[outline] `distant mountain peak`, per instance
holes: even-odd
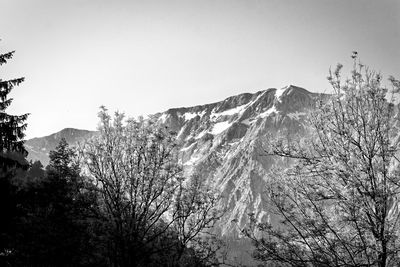
[[[33,161],[40,160],[43,165],[47,165],[49,161],[49,157],[48,156],[50,151],[55,149],[58,144],[62,138],[66,138],[65,139],[69,145],[73,146],[89,137],[93,136],[97,132],[87,130],[71,128],[65,128],[58,132],[42,137],[38,137],[30,139],[25,142],[25,146],[28,152],[28,159]]]

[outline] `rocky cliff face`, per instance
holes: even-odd
[[[281,134],[301,133],[304,129],[306,114],[313,107],[315,102],[320,95],[311,93],[304,89],[292,85],[279,89],[272,88],[252,94],[248,93],[230,97],[221,102],[186,108],[175,108],[155,115],[158,122],[167,126],[177,133],[177,137],[181,145],[180,158],[187,174],[198,172],[203,176],[207,183],[220,190],[222,194],[220,207],[226,210],[225,215],[218,228],[222,236],[233,237],[240,235],[239,229],[245,225],[248,219],[248,213],[254,213],[261,220],[266,220],[269,216],[264,195],[266,176],[271,167],[277,164],[276,159],[266,156],[263,147],[266,138]]]

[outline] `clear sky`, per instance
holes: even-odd
[[[219,101],[231,95],[294,84],[312,91],[326,92],[330,89],[326,79],[329,67],[339,62],[349,66],[351,51],[357,50],[363,62],[386,75],[393,75],[400,79],[400,0],[203,0],[193,1],[145,0],[141,1],[95,0],[0,0],[0,52],[16,50],[14,59],[0,68],[1,79],[24,76],[27,80],[11,92],[14,102],[7,112],[15,114],[31,113],[28,121],[27,138],[47,135],[68,127],[87,129],[96,129],[98,107],[105,104],[111,111],[120,110],[131,116],[146,115],[166,110],[173,107],[191,106]]]

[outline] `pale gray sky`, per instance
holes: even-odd
[[[15,114],[31,113],[28,121],[27,138],[51,134],[66,127],[96,129],[98,107],[105,104],[111,111],[120,110],[131,116],[154,113],[174,107],[189,106],[219,101],[231,95],[294,84],[312,91],[327,91],[329,87],[326,78],[329,68],[339,62],[349,65],[352,50],[358,50],[362,61],[386,75],[400,76],[400,1],[396,0],[236,0],[160,1],[52,0],[0,0],[0,51],[17,50],[14,59],[0,68],[1,79],[25,76],[27,81],[13,91],[14,102],[8,111]]]

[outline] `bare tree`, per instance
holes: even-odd
[[[174,133],[169,132],[167,128],[161,127],[151,120],[140,120],[129,119],[125,122],[123,113],[116,113],[113,119],[103,106],[99,114],[100,120],[99,135],[90,140],[83,148],[83,156],[87,170],[97,185],[106,221],[112,235],[110,245],[110,265],[117,266],[132,266],[148,264],[162,258],[164,266],[168,264],[171,258],[178,260],[182,257],[189,243],[199,236],[203,230],[207,229],[218,219],[214,211],[215,197],[205,194],[202,186],[194,185],[190,182],[184,182],[181,166],[177,164],[177,147]]]
[[[290,140],[280,139],[271,142],[268,154],[292,160],[293,164],[287,171],[276,170],[269,177],[270,184],[267,191],[271,206],[278,219],[277,222],[258,223],[252,217],[252,224],[245,232],[253,240],[256,247],[255,257],[265,262],[287,266],[399,266],[399,221],[398,200],[400,176],[397,154],[399,146],[398,115],[398,108],[395,104],[394,94],[400,90],[399,82],[392,77],[389,79],[393,90],[389,92],[382,84],[382,76],[360,64],[354,54],[354,62],[351,78],[343,82],[341,76],[342,65],[338,65],[335,71],[330,73],[328,79],[333,88],[334,92],[328,101],[320,101],[317,108],[310,116],[310,132],[306,138],[295,137]]]
[[[175,203],[173,209],[175,214],[177,215],[173,225],[174,229],[178,236],[177,253],[174,262],[179,264],[185,251],[189,246],[196,254],[196,258],[206,263],[213,263],[218,262],[216,252],[222,245],[212,232],[212,228],[221,217],[223,212],[215,208],[219,199],[218,194],[212,189],[204,184],[205,182],[199,174],[194,174],[186,183],[182,183],[178,190]]]

